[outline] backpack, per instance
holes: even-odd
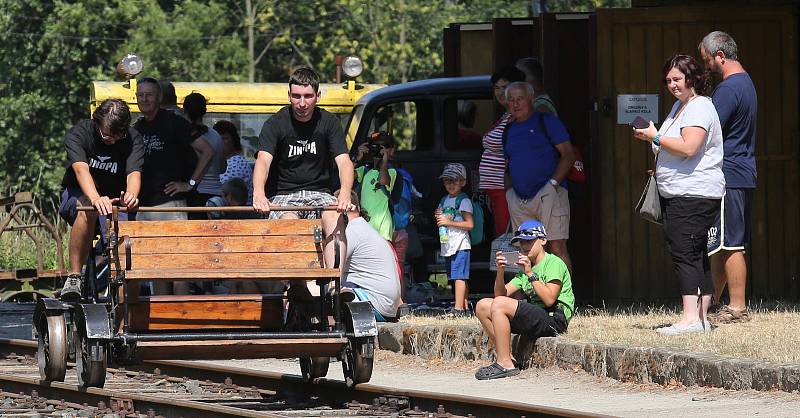
[[[393,205],[392,216],[395,230],[399,230],[406,229],[411,220],[413,207],[413,201],[414,199],[422,196],[416,189],[413,183],[413,179],[410,173],[400,168],[396,169],[402,180],[403,184],[400,200]]]
[[[579,148],[570,142],[570,144],[574,152],[575,160],[568,173],[567,180],[574,183],[585,183],[587,180],[585,169],[584,160],[582,153]],[[554,145],[544,122],[544,116],[540,112],[537,116],[538,127],[552,147],[556,150],[556,153],[560,155],[560,153]],[[502,138],[502,143],[504,148],[507,141],[509,123],[503,131]]]
[[[482,243],[484,239],[484,214],[483,209],[480,203],[473,202],[473,227],[470,231],[470,237],[471,245],[478,245]],[[468,195],[462,191],[456,198],[455,207],[458,209],[464,199],[469,199]],[[441,208],[448,196],[446,195],[442,197],[439,203],[439,207]]]

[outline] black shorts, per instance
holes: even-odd
[[[746,188],[727,188],[719,211],[716,216],[714,225],[708,231],[708,255],[713,255],[721,250],[744,251],[750,240],[750,219],[752,198],[754,189]]]
[[[561,308],[555,308],[551,312],[537,305],[532,304],[524,300],[520,300],[516,311],[510,323],[512,333],[524,335],[531,338],[546,337],[554,336],[567,330],[567,323],[565,315]]]

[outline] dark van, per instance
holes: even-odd
[[[346,131],[352,157],[356,156],[358,146],[364,142],[369,133],[380,130],[391,132],[397,141],[396,164],[412,174],[416,187],[422,195],[413,221],[423,245],[424,262],[418,262],[414,269],[415,281],[425,281],[428,273],[444,271],[443,260],[438,256],[439,244],[433,213],[439,201],[446,192],[439,177],[446,162],[459,162],[464,164],[468,171],[467,185],[464,191],[484,207],[484,242],[472,248],[471,288],[477,291],[491,291],[491,274],[488,270],[489,251],[494,229],[491,215],[486,208],[486,196],[478,188],[478,166],[482,152],[481,138],[499,116],[499,108],[494,104],[492,86],[489,76],[474,76],[423,80],[385,87],[364,95],[354,107]]]

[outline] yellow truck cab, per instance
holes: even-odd
[[[249,156],[253,155],[258,146],[258,136],[263,124],[270,116],[289,104],[287,82],[257,83],[217,82],[173,82],[176,92],[178,106],[182,106],[183,98],[196,91],[206,97],[208,112],[203,120],[206,125],[211,126],[219,120],[228,120],[238,127],[243,146]],[[361,84],[350,80],[341,84],[325,83],[320,85],[320,99],[318,106],[338,116],[344,128],[347,124],[352,109],[362,96],[385,86],[376,84]],[[135,79],[128,81],[93,81],[91,85],[90,98],[90,112],[94,110],[99,103],[108,98],[120,98],[128,103],[136,119],[139,112],[135,94]],[[353,142],[348,137],[348,146]]]

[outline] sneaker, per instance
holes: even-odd
[[[716,325],[722,324],[741,323],[750,321],[749,310],[746,308],[742,310],[738,310],[727,305],[723,305],[716,313],[709,313],[707,317],[709,321]]]
[[[61,291],[60,298],[63,301],[74,302],[80,300],[81,296],[81,291],[82,279],[80,274],[69,274]]]
[[[680,335],[690,333],[699,333],[710,332],[712,328],[711,324],[707,321],[702,322],[698,321],[688,326],[682,326],[675,324],[655,329],[657,330],[655,331],[662,335],[669,336]]]

